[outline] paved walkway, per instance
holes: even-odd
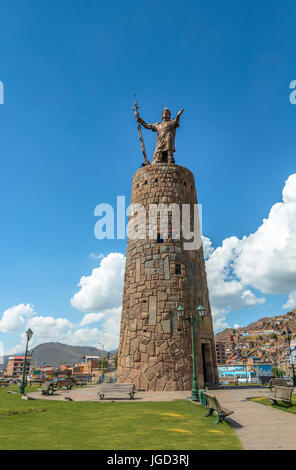
[[[250,401],[246,398],[263,396],[268,393],[266,389],[233,389],[231,390],[214,390],[210,393],[214,394],[225,406],[235,412],[227,420],[234,428],[245,450],[296,450],[296,415]],[[39,392],[34,392],[27,394],[34,398],[39,398],[50,400],[65,400],[65,397],[69,397],[76,401],[98,401],[98,386],[87,387],[70,390],[61,390],[57,392],[52,396],[44,396]],[[171,401],[175,399],[185,399],[190,396],[190,392],[137,392],[133,402],[154,401]],[[108,397],[100,403],[106,403],[112,401],[131,401],[123,395],[112,394],[109,400]]]
[[[296,450],[296,415],[267,406],[253,402],[247,399],[249,397],[259,397],[266,396],[269,392],[265,389],[256,389],[252,390],[246,389],[241,390],[217,390],[213,391],[216,397],[228,408],[235,412],[228,418],[228,422],[234,425],[236,433],[242,444],[245,450]]]

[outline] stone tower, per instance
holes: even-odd
[[[176,239],[171,235],[168,239],[162,236],[163,227],[160,222],[155,239],[146,238],[128,239],[126,259],[118,365],[118,383],[134,383],[137,389],[157,391],[170,390],[190,390],[192,385],[192,357],[190,324],[178,316],[177,308],[181,304],[185,309],[185,316],[189,316],[201,303],[206,309],[206,314],[203,320],[195,326],[195,346],[197,379],[199,387],[217,383],[218,379],[215,346],[204,259],[203,248],[188,250],[184,249],[184,238]],[[148,218],[150,204],[178,205],[182,214],[182,205],[189,204],[191,209],[191,224],[193,220],[194,206],[197,202],[194,178],[189,170],[174,163],[173,157],[168,160],[167,153],[158,153],[154,163],[145,165],[134,174],[132,185],[131,204],[140,204],[145,207]],[[144,216],[142,229],[148,226],[148,221]],[[169,216],[169,230],[172,221]]]

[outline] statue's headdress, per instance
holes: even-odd
[[[169,114],[169,119],[171,117],[171,113],[167,107],[165,107],[162,112],[162,117],[164,113]]]

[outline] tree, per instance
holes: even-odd
[[[114,365],[115,369],[117,369],[118,363],[118,355],[117,353],[114,357]]]
[[[101,359],[99,363],[99,368],[108,368],[108,359],[105,357]]]

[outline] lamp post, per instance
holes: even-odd
[[[248,379],[247,366],[247,356],[244,356],[243,359],[244,364],[245,368],[246,383],[248,383]]]
[[[191,328],[192,350],[192,356],[193,376],[193,380],[191,394],[191,401],[199,401],[198,390],[197,378],[196,373],[195,348],[194,329],[195,325],[201,321],[202,321],[206,310],[204,306],[200,304],[195,312],[191,312],[189,317],[185,317],[185,320],[189,321]],[[177,309],[180,318],[183,320],[185,311],[184,307],[181,304]]]
[[[97,344],[102,346],[103,350],[103,353],[101,359],[101,367],[103,378],[105,374],[104,375],[104,370],[103,366],[105,354],[104,344],[100,341],[98,341]]]
[[[292,332],[289,328],[287,331],[283,331],[282,334],[284,338],[284,340],[288,342],[289,346],[291,362],[292,366],[293,380],[293,385],[296,386],[296,382],[295,369],[293,360],[291,346]]]
[[[19,388],[20,395],[25,393],[26,380],[27,372],[27,360],[28,348],[28,344],[33,334],[32,330],[29,327],[28,330],[26,332],[27,341],[26,342],[26,348],[24,361],[22,377]]]
[[[277,351],[277,366],[279,377],[282,377],[283,373],[282,375],[281,364],[279,352],[279,347],[280,347],[277,343],[276,347]]]

